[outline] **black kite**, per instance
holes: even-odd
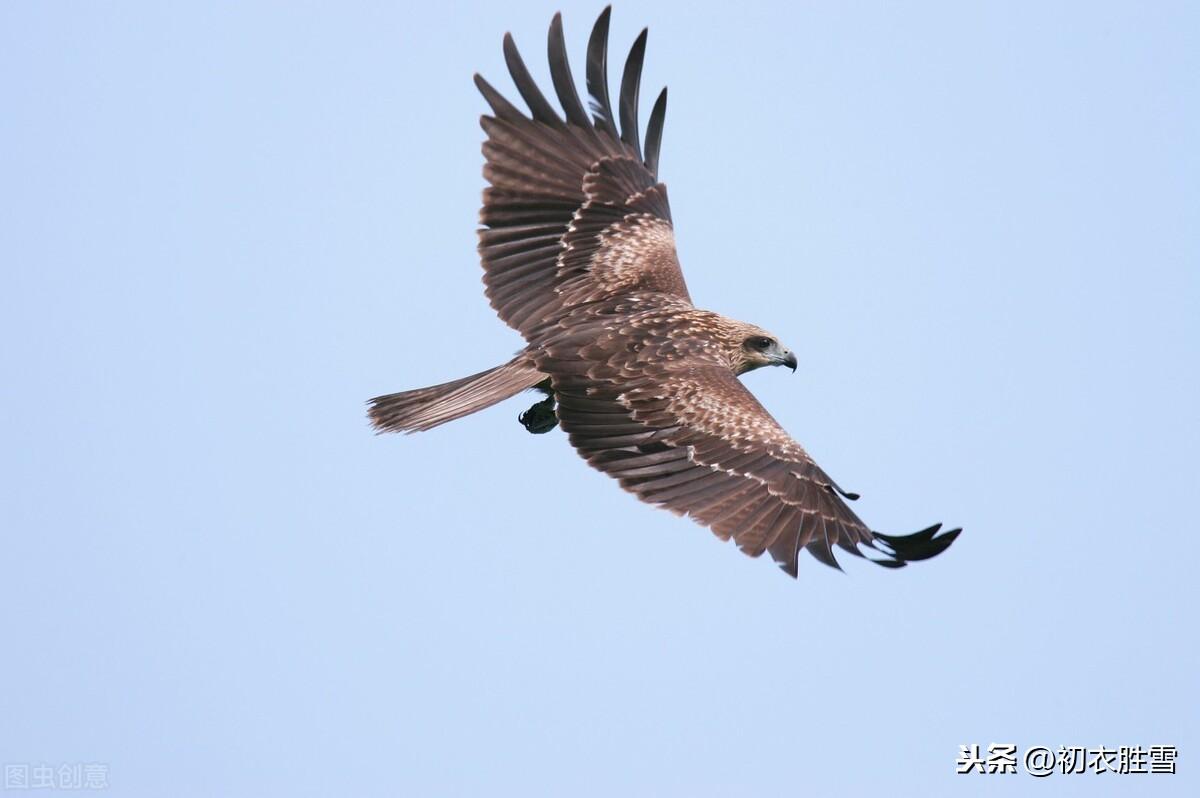
[[[377,430],[410,432],[428,429],[492,405],[529,388],[548,395],[519,418],[530,432],[545,432],[560,424],[581,456],[644,501],[691,517],[753,557],[768,551],[785,572],[795,577],[801,548],[834,568],[833,546],[862,557],[861,546],[879,553],[871,561],[892,568],[939,554],[959,535],[958,528],[937,536],[940,524],[904,537],[873,533],[842,500],[858,498],[840,489],[742,385],[737,375],[769,364],[796,368],[796,356],[768,331],[693,306],[677,257],[666,187],[656,178],[667,93],[663,90],[652,108],[643,152],[637,119],[639,85],[647,32],[641,31],[624,65],[616,112],[610,103],[606,70],[610,8],[603,10],[589,39],[585,77],[592,113],[581,103],[567,60],[560,15],[555,16],[549,29],[549,58],[553,86],[563,112],[561,116],[534,83],[510,35],[504,37],[505,62],[530,114],[520,111],[477,74],[474,80],[493,112],[482,117],[485,179],[479,246],[487,295],[499,316],[525,338],[527,345],[512,361],[479,374],[429,388],[377,397],[371,401],[370,417]]]

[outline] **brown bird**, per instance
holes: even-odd
[[[765,365],[798,366],[794,353],[769,331],[693,306],[676,253],[666,186],[656,178],[667,96],[664,88],[651,110],[643,155],[637,118],[639,88],[647,31],[640,33],[624,65],[616,114],[610,102],[606,72],[610,7],[596,21],[588,45],[585,77],[592,113],[580,101],[567,59],[560,14],[549,28],[549,67],[562,116],[533,82],[510,34],[502,42],[506,64],[530,114],[517,109],[478,74],[474,80],[493,112],[482,117],[486,179],[479,236],[486,294],[499,316],[524,337],[528,345],[508,363],[450,383],[371,399],[369,417],[378,431],[423,431],[482,409],[531,388],[547,395],[519,418],[528,431],[542,434],[561,424],[574,448],[590,463],[644,501],[689,516],[753,557],[768,551],[784,571],[795,577],[801,548],[834,568],[833,546],[862,557],[861,547],[876,551],[871,561],[891,568],[935,556],[951,544],[961,529],[938,535],[940,524],[904,537],[873,533],[842,500],[859,498],[842,490],[776,422],[737,377]]]

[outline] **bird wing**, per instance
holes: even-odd
[[[959,529],[937,536],[940,524],[905,537],[872,532],[840,497],[858,498],[841,490],[726,367],[705,363],[651,363],[628,357],[620,347],[549,345],[539,357],[538,369],[550,374],[558,402],[558,417],[571,442],[588,463],[612,477],[642,500],[692,518],[726,540],[732,538],[743,552],[756,557],[767,551],[787,574],[797,576],[799,550],[805,549],[824,564],[839,568],[831,547],[837,546],[857,556],[865,556],[858,547],[872,548],[881,556],[868,558],[882,566],[897,567],[941,553],[958,535]]]
[[[624,67],[616,116],[609,100],[607,81],[607,44],[610,9],[606,8],[595,24],[588,44],[586,80],[593,110],[590,116],[579,99],[567,60],[560,14],[555,16],[549,30],[549,58],[552,81],[565,118],[560,116],[532,79],[510,35],[504,38],[504,56],[513,80],[531,113],[527,117],[477,74],[474,81],[494,112],[480,118],[486,136],[484,175],[491,185],[484,190],[479,247],[487,296],[501,319],[533,341],[541,327],[573,306],[638,290],[661,292],[690,302],[676,253],[666,188],[656,177],[666,100],[665,88],[652,109],[643,156],[636,111],[647,31],[638,36]]]

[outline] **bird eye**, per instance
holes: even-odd
[[[752,347],[759,350],[766,350],[772,346],[773,342],[769,337],[757,337],[751,338],[749,342]]]

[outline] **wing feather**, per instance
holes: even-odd
[[[561,316],[577,305],[641,290],[668,293],[690,302],[677,257],[666,189],[656,178],[666,95],[655,104],[647,134],[649,162],[641,157],[637,121],[637,103],[647,32],[639,35],[626,61],[618,97],[619,131],[609,96],[607,81],[607,42],[611,9],[604,9],[589,37],[585,78],[594,116],[589,116],[573,81],[560,14],[551,21],[547,44],[550,73],[561,115],[534,81],[511,35],[504,36],[503,52],[512,80],[529,111],[527,116],[478,75],[474,81],[493,112],[480,120],[487,137],[483,145],[484,175],[491,185],[484,191],[479,246],[487,296],[500,317],[534,343]]]
[[[640,158],[641,152],[637,119],[640,81],[648,32],[648,29],[643,29],[637,38],[627,58],[623,72],[619,98],[619,110],[622,140],[631,147],[636,155]]]
[[[531,76],[510,33],[506,33],[503,40],[503,51],[507,67],[519,92],[529,108],[535,120],[554,128],[560,128],[565,124],[544,96]]]
[[[557,415],[571,442],[591,465],[617,479],[621,486],[645,501],[693,518],[752,557],[768,552],[784,571],[795,577],[801,549],[829,567],[840,568],[833,551],[835,546],[861,556],[860,547],[876,549],[884,557],[871,560],[891,568],[938,554],[956,538],[958,529],[936,537],[937,526],[909,536],[886,536],[871,531],[832,489],[832,481],[775,421],[727,368],[710,364],[671,364],[630,358],[629,351],[639,346],[629,337],[596,335],[598,343],[587,349],[559,343],[571,336],[547,341],[537,367],[550,376],[559,400]],[[627,334],[638,325],[617,325]]]
[[[551,23],[548,40],[548,47],[552,81],[569,123],[585,130],[592,130],[592,123],[579,98],[572,76],[567,56],[561,17],[561,13],[555,13]]]
[[[596,129],[616,140],[619,135],[609,96],[607,72],[607,46],[611,9],[609,5],[602,12],[595,23],[588,41],[586,71],[586,81],[595,118]]]
[[[667,99],[667,88],[664,87],[658,97],[652,109],[647,128],[647,137],[645,151],[645,165],[649,172],[657,179],[661,143],[664,124]]]

